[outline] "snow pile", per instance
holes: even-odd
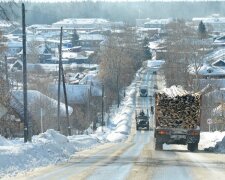
[[[12,140],[8,140],[0,136],[0,178],[8,174],[11,176],[15,175],[19,172],[28,171],[37,167],[50,165],[51,164],[55,164],[59,162],[67,161],[75,152],[90,148],[105,142],[119,142],[127,139],[130,132],[131,126],[132,116],[135,108],[134,103],[135,88],[136,78],[133,83],[126,89],[126,96],[123,100],[119,108],[113,108],[110,116],[108,122],[108,127],[99,127],[94,134],[86,135],[75,135],[67,137],[54,130],[48,130],[44,133],[32,137],[32,142],[24,143],[22,138]]]
[[[111,129],[110,133],[107,134],[106,139],[108,141],[112,142],[116,142],[124,140],[127,138],[130,132],[131,126],[132,117],[134,110],[134,104],[135,86],[135,82],[133,82],[128,88],[126,94],[126,96],[121,104],[119,108],[115,113],[110,120],[110,124],[109,128]]]
[[[199,149],[205,149],[203,150],[207,151],[221,152],[225,153],[225,132],[222,132],[217,131],[213,132],[202,132],[200,136]]]
[[[102,130],[102,127],[99,127],[96,132],[98,138],[102,137],[101,141],[116,142],[120,142],[127,139],[130,133],[132,120],[133,118],[132,116],[135,108],[134,101],[136,82],[139,76],[139,73],[144,69],[139,69],[139,71],[137,72],[135,80],[132,83],[126,90],[126,95],[122,102],[121,103],[119,108],[113,108],[110,113],[108,122],[108,127]]]
[[[99,144],[99,140],[96,137],[87,135],[78,136],[73,136],[67,137],[51,129],[46,131],[46,132],[36,136],[33,136],[32,142],[24,143],[22,139],[8,140],[0,136],[0,160],[1,158],[0,165],[0,178],[7,174],[14,175],[21,171],[34,169],[36,167],[45,166],[68,160],[72,154],[73,154],[77,151],[90,148]]]
[[[3,137],[1,135],[0,138],[0,146],[6,146],[11,144],[11,142]]]
[[[213,150],[215,151],[213,152],[225,153],[225,136],[222,140],[222,141],[217,142],[216,145]]]

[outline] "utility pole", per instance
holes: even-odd
[[[62,57],[61,50],[62,49],[61,46],[61,41],[62,33],[60,30],[60,44],[58,48],[59,54],[58,70],[58,104],[57,119],[58,128],[57,126],[58,131],[60,131],[60,100],[61,94],[60,96],[61,92],[60,94],[61,90],[60,88],[61,84],[61,63],[60,65],[61,61],[60,61]]]
[[[116,80],[117,82],[117,108],[119,108],[120,101],[119,88],[119,79],[118,75],[119,77],[118,72],[117,70]]]
[[[223,126],[221,127],[223,127],[222,131],[224,131],[224,122],[225,124],[224,115],[224,101],[223,97],[224,99],[223,90],[221,93],[222,96],[221,101],[222,114],[222,118]]]
[[[102,85],[102,123],[101,121],[102,127],[102,133],[103,131],[104,117],[104,85]]]
[[[6,81],[7,87],[6,88],[6,92],[9,92],[9,85],[8,72],[8,68],[7,57],[5,54],[5,69]]]
[[[91,91],[91,86],[90,84],[90,89],[88,89],[88,122],[90,122],[90,105]]]
[[[22,5],[22,29],[23,37],[22,41],[23,45],[23,92],[24,110],[24,142],[31,141],[32,139],[32,133],[31,128],[32,128],[31,124],[30,124],[28,119],[27,104],[27,69],[26,52],[26,36],[25,13],[25,6],[23,2]]]
[[[62,63],[62,38],[63,28],[61,27],[60,37],[59,56],[60,54],[59,59],[59,66],[60,68],[58,69],[61,69],[63,84],[64,97],[65,101],[66,115],[67,121],[68,135],[71,135],[71,130],[69,118],[68,106],[67,95],[65,83],[65,78],[64,71]]]

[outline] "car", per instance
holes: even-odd
[[[148,95],[148,87],[145,85],[144,85],[139,88],[139,92],[141,97],[147,97]]]

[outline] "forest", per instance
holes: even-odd
[[[179,2],[154,2],[150,1],[136,2],[112,2],[96,1],[98,2],[89,1],[52,3],[44,2],[46,3],[32,3],[32,1],[26,1],[26,17],[28,25],[35,24],[51,24],[59,20],[66,18],[104,18],[113,21],[123,21],[131,25],[135,25],[135,19],[142,18],[176,18],[188,20],[194,17],[199,17],[208,16],[215,13],[224,16],[225,2],[217,1]],[[11,15],[10,19],[15,20],[20,22],[21,16],[21,8],[19,3],[12,5],[13,13],[7,13]],[[7,3],[2,3],[2,7],[7,6]]]

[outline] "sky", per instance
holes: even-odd
[[[94,2],[98,1],[102,1],[117,2],[132,2],[143,1],[152,2],[150,1],[154,2],[152,1],[157,2],[157,1],[164,2],[168,2],[172,1],[170,2],[177,1],[187,1],[191,2],[202,1],[225,1],[223,0],[26,0],[26,1],[30,2],[28,1],[33,2],[71,2],[75,1],[73,2],[80,1],[94,1]],[[21,0],[16,0],[17,2],[21,2]]]

